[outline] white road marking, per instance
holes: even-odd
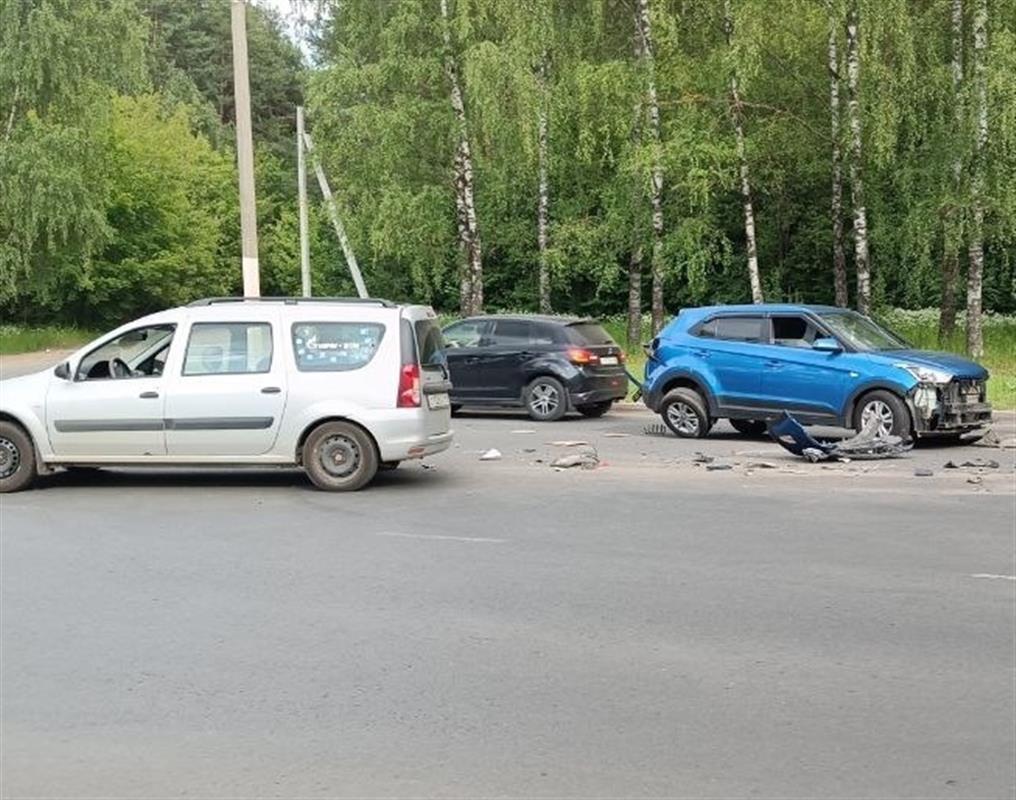
[[[444,535],[434,535],[392,532],[378,532],[373,535],[381,536],[421,539],[428,540],[443,540],[476,543],[503,543],[507,541],[506,539],[475,537],[463,537]]]
[[[998,579],[1016,581],[1016,576],[984,573],[980,573],[976,574],[972,574],[971,577],[985,579]]]

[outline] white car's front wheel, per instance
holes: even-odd
[[[379,469],[379,458],[374,440],[361,428],[348,422],[328,422],[320,425],[309,434],[303,448],[303,465],[312,482],[320,489],[328,491],[355,491],[362,488],[372,481]]]
[[[25,488],[31,484],[36,476],[35,450],[30,436],[17,424],[6,421],[0,421],[0,493],[14,492]]]

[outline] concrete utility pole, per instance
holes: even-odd
[[[246,28],[246,0],[232,0],[231,12],[235,107],[240,203],[242,250],[243,293],[245,297],[260,297],[260,288],[254,173]]]
[[[305,133],[303,106],[297,106],[298,181],[300,252],[302,293],[304,297],[312,297],[309,242],[309,231],[304,137]]]

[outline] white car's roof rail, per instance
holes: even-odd
[[[396,304],[388,300],[379,298],[339,297],[304,297],[286,296],[242,297],[228,296],[226,297],[212,297],[199,299],[189,303],[187,307],[198,307],[231,303],[242,303],[273,302],[294,305],[302,303],[328,303],[358,305],[375,305],[387,308],[396,308]]]

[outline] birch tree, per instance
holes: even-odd
[[[452,21],[449,14],[448,0],[441,0],[440,5],[445,52],[445,67],[450,89],[450,99],[456,122],[456,145],[453,168],[456,200],[456,215],[459,240],[464,259],[460,283],[460,310],[463,315],[480,314],[484,303],[484,295],[482,249],[478,227],[474,193],[474,170],[464,98],[459,74],[458,61],[452,40]]]
[[[857,309],[866,315],[871,312],[871,281],[867,219],[867,210],[864,199],[862,121],[860,102],[860,36],[859,0],[850,0],[847,13],[846,32],[847,38],[848,100],[848,114],[850,129],[850,173],[853,214],[853,229],[855,256],[855,266],[857,274]]]
[[[664,228],[663,205],[663,173],[660,128],[660,112],[657,90],[650,7],[650,0],[636,0],[635,18],[636,28],[636,38],[639,43],[639,59],[645,83],[645,102],[648,119],[649,136],[652,147],[651,180],[651,193],[653,242],[651,266],[652,284],[651,314],[652,318],[652,331],[654,335],[663,327],[665,312],[663,301],[663,250]]]
[[[984,261],[984,226],[985,154],[989,141],[986,61],[988,14],[988,0],[975,0],[973,23],[973,58],[972,71],[976,120],[971,192],[971,226],[968,250],[967,311],[966,328],[968,353],[974,357],[981,357],[983,353],[982,320],[982,296]]]
[[[950,228],[957,229],[961,227],[958,223],[962,185],[963,161],[963,148],[956,145],[952,163],[953,198],[945,214],[946,229],[943,243],[939,332],[939,341],[945,343],[955,331],[956,311],[956,292],[959,279],[959,243],[950,240]],[[950,39],[951,57],[950,70],[952,85],[953,119],[957,136],[965,129],[965,105],[963,101],[964,53],[963,0],[950,0]]]
[[[633,226],[633,234],[627,269],[627,284],[626,335],[629,348],[637,346],[642,338],[642,285],[644,252],[639,226]],[[645,116],[643,93],[639,93],[634,102],[631,135],[632,146],[636,152],[641,148],[643,133],[643,120]],[[642,28],[639,18],[640,9],[637,2],[634,7],[634,20],[633,53],[635,64],[641,64],[643,57],[643,45]],[[632,208],[638,208],[642,195],[642,186],[640,181],[633,186],[632,199]]]
[[[541,313],[550,313],[552,309],[550,271],[548,254],[549,202],[549,181],[548,177],[549,165],[548,138],[549,96],[548,81],[548,52],[543,50],[537,70],[538,104],[537,156],[538,160],[538,196],[537,229],[539,268],[538,285],[539,298],[538,302]]]
[[[849,301],[843,222],[843,178],[840,95],[841,71],[838,45],[840,21],[836,4],[831,0],[827,0],[827,11],[829,19],[828,51],[831,151],[831,205],[833,248],[833,262],[835,305],[847,308]]]
[[[748,272],[753,302],[757,304],[764,301],[758,263],[754,207],[752,199],[750,173],[745,144],[743,109],[735,57],[733,53],[728,53],[731,63],[729,80],[730,102],[730,112],[735,132],[736,153],[738,162],[740,188],[744,220]],[[728,52],[733,48],[734,22],[730,0],[724,0],[724,30]]]

